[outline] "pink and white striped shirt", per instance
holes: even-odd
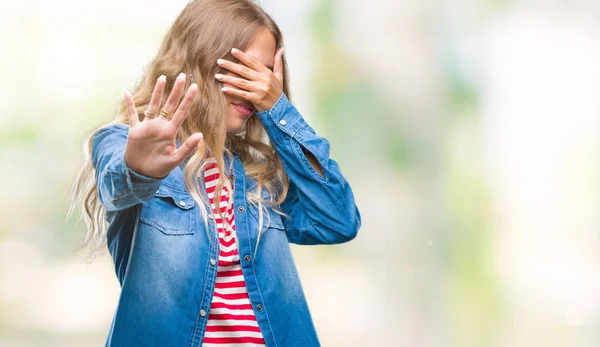
[[[220,239],[218,266],[214,292],[203,342],[202,347],[229,346],[265,346],[265,341],[256,320],[248,294],[241,267],[235,228],[233,199],[229,196],[227,187],[223,187],[221,194],[220,209],[229,223],[229,227],[221,221],[214,199],[214,191],[219,178],[219,174],[214,158],[210,158],[204,173],[207,191],[215,219]]]

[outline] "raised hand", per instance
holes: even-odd
[[[283,65],[282,61],[283,47],[275,53],[273,71],[257,60],[240,50],[233,48],[232,55],[238,59],[242,64],[238,64],[228,60],[222,59],[217,60],[218,65],[240,76],[236,77],[216,73],[215,78],[220,81],[234,86],[236,88],[223,87],[222,92],[240,97],[252,103],[258,112],[270,109],[280,97],[283,91]]]
[[[176,144],[176,135],[178,130],[188,114],[190,108],[197,94],[197,86],[194,82],[188,89],[182,101],[178,106],[185,83],[185,74],[181,73],[177,78],[171,93],[161,111],[160,105],[166,81],[166,76],[160,76],[157,80],[144,118],[140,121],[131,93],[127,91],[125,96],[130,126],[125,153],[125,162],[130,169],[144,176],[155,178],[164,178],[189,155],[195,150],[203,137],[202,133],[194,133],[177,149]]]

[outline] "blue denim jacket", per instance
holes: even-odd
[[[140,175],[126,166],[124,156],[129,126],[125,124],[114,124],[101,129],[94,137],[92,143],[92,158],[100,202],[105,207],[108,224],[107,243],[121,287],[120,297],[106,344],[114,347],[145,346],[168,347],[201,346],[211,304],[217,271],[218,243],[215,222],[209,223],[208,234],[199,209],[209,207],[200,206],[192,199],[184,183],[182,166],[177,167],[164,179],[156,179]],[[260,239],[260,244],[254,258],[258,225],[258,210],[246,200],[246,191],[256,187],[256,180],[246,176],[240,159],[235,155],[233,165],[235,218],[242,272],[258,324],[268,346],[303,347],[320,345],[291,252],[289,243],[306,245],[342,243],[354,239],[361,224],[361,218],[348,182],[344,179],[336,162],[329,158],[329,142],[317,135],[283,93],[272,109],[257,113],[278,153],[290,181],[288,196],[280,208],[292,218],[282,217],[267,207],[271,219]],[[303,148],[313,154],[323,170],[324,178],[318,174],[304,155]]]

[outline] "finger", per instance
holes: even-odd
[[[129,126],[132,127],[139,123],[139,115],[135,105],[134,102],[132,94],[127,90],[125,94],[126,107],[128,115]]]
[[[235,48],[232,48],[232,55],[236,57],[238,60],[251,69],[260,72],[270,72],[271,70],[261,63],[244,52]]]
[[[238,96],[254,104],[255,103],[254,98],[254,93],[251,93],[246,91],[233,88],[225,87],[224,86],[221,90],[226,93],[232,95]]]
[[[185,73],[181,72],[177,77],[172,90],[167,101],[163,107],[164,110],[170,114],[174,113],[176,109],[182,94],[185,83],[186,78]]]
[[[157,79],[147,110],[147,111],[154,114],[158,114],[159,109],[162,98],[163,91],[166,84],[166,76],[162,75]]]
[[[216,74],[215,77],[218,80],[224,83],[227,83],[234,86],[244,90],[251,91],[257,91],[257,83],[246,79],[231,76],[219,74]]]
[[[274,58],[274,67],[273,72],[275,76],[279,79],[279,81],[283,82],[283,58],[282,60],[283,52],[284,47],[281,47],[276,54]]]
[[[197,146],[203,138],[203,133],[195,133],[190,136],[174,153],[173,159],[179,164],[180,163],[197,148]]]
[[[249,80],[257,80],[259,75],[256,71],[249,68],[243,65],[239,64],[223,59],[218,59],[217,62],[218,65]]]
[[[171,120],[176,127],[179,128],[187,116],[195,98],[197,94],[197,84],[193,82],[188,89],[185,96]]]

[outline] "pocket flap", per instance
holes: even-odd
[[[156,197],[165,198],[171,200],[174,204],[180,208],[185,210],[190,209],[195,205],[195,201],[187,192],[179,191],[170,187],[165,185],[161,185],[155,194]]]
[[[268,223],[268,227],[276,229],[285,230],[284,226],[282,222],[282,217],[273,211],[268,217],[264,216],[264,223]],[[270,220],[266,219],[270,217]]]

